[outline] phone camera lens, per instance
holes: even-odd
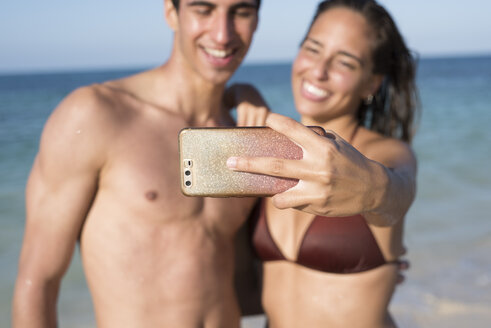
[[[189,187],[191,186],[191,181],[186,181],[185,184],[188,188]]]
[[[184,172],[186,176],[190,176],[191,175],[191,171],[189,170],[187,170]]]

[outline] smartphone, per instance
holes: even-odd
[[[184,195],[191,196],[227,197],[269,196],[286,191],[297,184],[298,180],[244,172],[231,171],[226,165],[228,157],[273,157],[298,160],[304,156],[301,148],[287,137],[268,127],[217,127],[215,128],[186,128],[181,130],[179,134],[179,146],[181,189]],[[326,134],[322,127],[309,127],[321,136]]]

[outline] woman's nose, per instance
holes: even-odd
[[[329,62],[330,61],[326,60],[320,59],[321,60],[317,60],[314,64],[313,70],[313,74],[317,79],[321,80],[325,80],[328,78]]]

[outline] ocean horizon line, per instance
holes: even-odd
[[[52,67],[50,68],[40,68],[21,70],[23,69],[4,70],[0,69],[0,77],[22,76],[29,75],[47,75],[70,74],[85,74],[96,73],[119,72],[136,72],[149,69],[160,66],[162,63],[157,64],[133,64],[114,66],[109,65],[93,66]],[[434,54],[420,55],[416,52],[416,57],[419,61],[434,60],[443,60],[478,59],[491,58],[491,52],[484,52],[482,53],[446,54]],[[284,59],[268,59],[264,60],[247,60],[239,67],[278,66],[287,65],[291,64],[292,60]]]

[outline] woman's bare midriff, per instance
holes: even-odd
[[[283,261],[264,262],[264,278],[262,302],[269,319],[270,328],[317,327],[343,328],[348,327],[370,328],[379,327],[394,327],[389,314],[386,310],[395,288],[398,271],[397,266],[393,264],[387,264],[365,272],[346,274],[335,274],[322,272],[310,269],[291,262]]]

